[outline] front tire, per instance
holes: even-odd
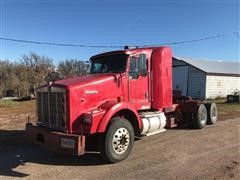
[[[119,117],[115,117],[111,119],[111,120],[104,138],[104,144],[101,151],[102,156],[109,162],[114,163],[121,161],[127,158],[131,152],[134,142],[134,130],[130,122],[125,119]]]

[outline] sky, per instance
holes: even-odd
[[[27,0],[0,0],[0,37],[34,41],[60,43],[90,45],[103,45],[107,46],[118,45],[146,45],[163,44],[202,38],[223,34],[228,34],[220,38],[210,39],[202,41],[172,45],[173,55],[200,59],[235,61],[240,61],[239,52],[239,37],[235,32],[240,32],[240,5],[239,0],[114,0]],[[44,55],[53,58],[55,64],[62,60],[71,58],[83,60],[87,60],[94,54],[120,49],[116,48],[91,48],[69,47],[54,46],[30,44],[0,40],[0,59],[8,59],[12,61],[17,61],[25,54],[35,52],[40,55]]]

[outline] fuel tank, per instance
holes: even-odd
[[[143,135],[150,135],[165,131],[166,121],[166,117],[164,113],[162,112],[145,112],[140,114],[142,118],[143,125],[143,129],[141,133]]]

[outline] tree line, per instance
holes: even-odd
[[[49,82],[57,80],[76,76],[80,76],[87,73],[88,68],[89,64],[83,61],[76,59],[66,59],[58,63],[58,65],[54,65],[53,61],[54,60],[46,56],[39,55],[35,53],[31,53],[28,55],[24,55],[16,62],[12,62],[8,60],[0,60],[0,97],[8,96],[12,96],[12,95],[20,97],[24,97],[29,96],[34,94],[36,88]]]

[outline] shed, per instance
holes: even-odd
[[[231,94],[235,91],[240,91],[240,63],[236,62],[217,60],[205,60],[195,59],[180,57],[173,57],[173,89],[182,91],[182,95],[190,96],[196,99],[212,99],[220,97],[225,97],[229,94]]]

